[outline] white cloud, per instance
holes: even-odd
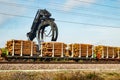
[[[66,11],[68,11],[75,7],[80,6],[86,6],[90,5],[90,4],[95,2],[97,0],[79,0],[81,1],[77,0],[67,0],[65,4],[64,3],[64,8],[62,8]],[[88,3],[83,3],[85,2],[90,2]]]
[[[12,0],[1,0],[1,2],[5,2],[6,3],[1,4],[3,3],[0,3],[0,13],[12,14],[16,15],[20,15],[24,14],[24,13],[26,9],[25,7],[20,7],[19,5],[19,7],[16,5],[12,5],[7,3],[17,3],[17,1],[15,0],[10,1]],[[10,19],[16,17],[14,16],[6,15],[0,14],[0,25],[6,23],[4,22],[8,22]]]

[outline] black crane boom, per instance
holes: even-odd
[[[45,9],[38,9],[38,10],[35,17],[33,22],[32,25],[30,32],[27,33],[28,40],[29,40],[33,41],[36,36],[37,39],[39,44],[44,41],[44,37],[49,37],[47,36],[51,37],[51,39],[50,37],[51,41],[56,41],[58,37],[58,29],[56,23],[54,21],[56,20],[53,18],[49,18],[51,17],[51,13]],[[45,30],[48,26],[50,29],[51,30]],[[46,35],[47,32],[45,31],[50,31],[47,33],[50,33]],[[51,32],[51,36],[50,34]]]

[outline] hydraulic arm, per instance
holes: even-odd
[[[46,38],[48,38],[52,41],[56,41],[58,37],[58,29],[56,23],[53,21],[56,21],[52,18],[49,17],[51,17],[51,13],[46,10],[47,9],[41,9],[43,10],[39,9],[37,12],[32,25],[30,32],[27,33],[28,40],[29,40],[33,41],[35,37],[36,37],[38,41],[39,49],[40,49],[41,42],[45,41]]]

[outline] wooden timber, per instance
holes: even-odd
[[[7,41],[6,47],[7,45],[6,49],[7,48],[10,55],[14,54],[15,55],[32,55],[36,54],[36,46],[35,42],[23,40],[9,40],[11,41]]]

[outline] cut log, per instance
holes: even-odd
[[[32,55],[36,54],[36,50],[37,46],[36,46],[35,42],[22,40],[11,40],[6,42],[8,43],[6,44],[8,51],[10,55],[14,54],[15,55],[22,55],[20,54],[25,55],[31,55],[32,52]]]
[[[42,46],[41,51],[42,49],[42,55],[45,57],[53,57],[51,56],[56,57],[60,57],[65,54],[62,53],[66,53],[66,49],[67,45],[63,43],[59,42],[42,42]]]
[[[69,47],[69,51],[71,55],[69,56],[76,57],[91,57],[92,55],[92,49],[93,45],[89,44],[82,44],[76,43],[74,44],[70,44]]]
[[[101,58],[103,55],[103,58],[112,58],[116,57],[114,58],[118,57],[119,53],[119,48],[115,47],[108,46],[98,45],[99,46],[95,46],[94,51],[94,52],[97,56],[98,52],[100,56],[101,54]]]

